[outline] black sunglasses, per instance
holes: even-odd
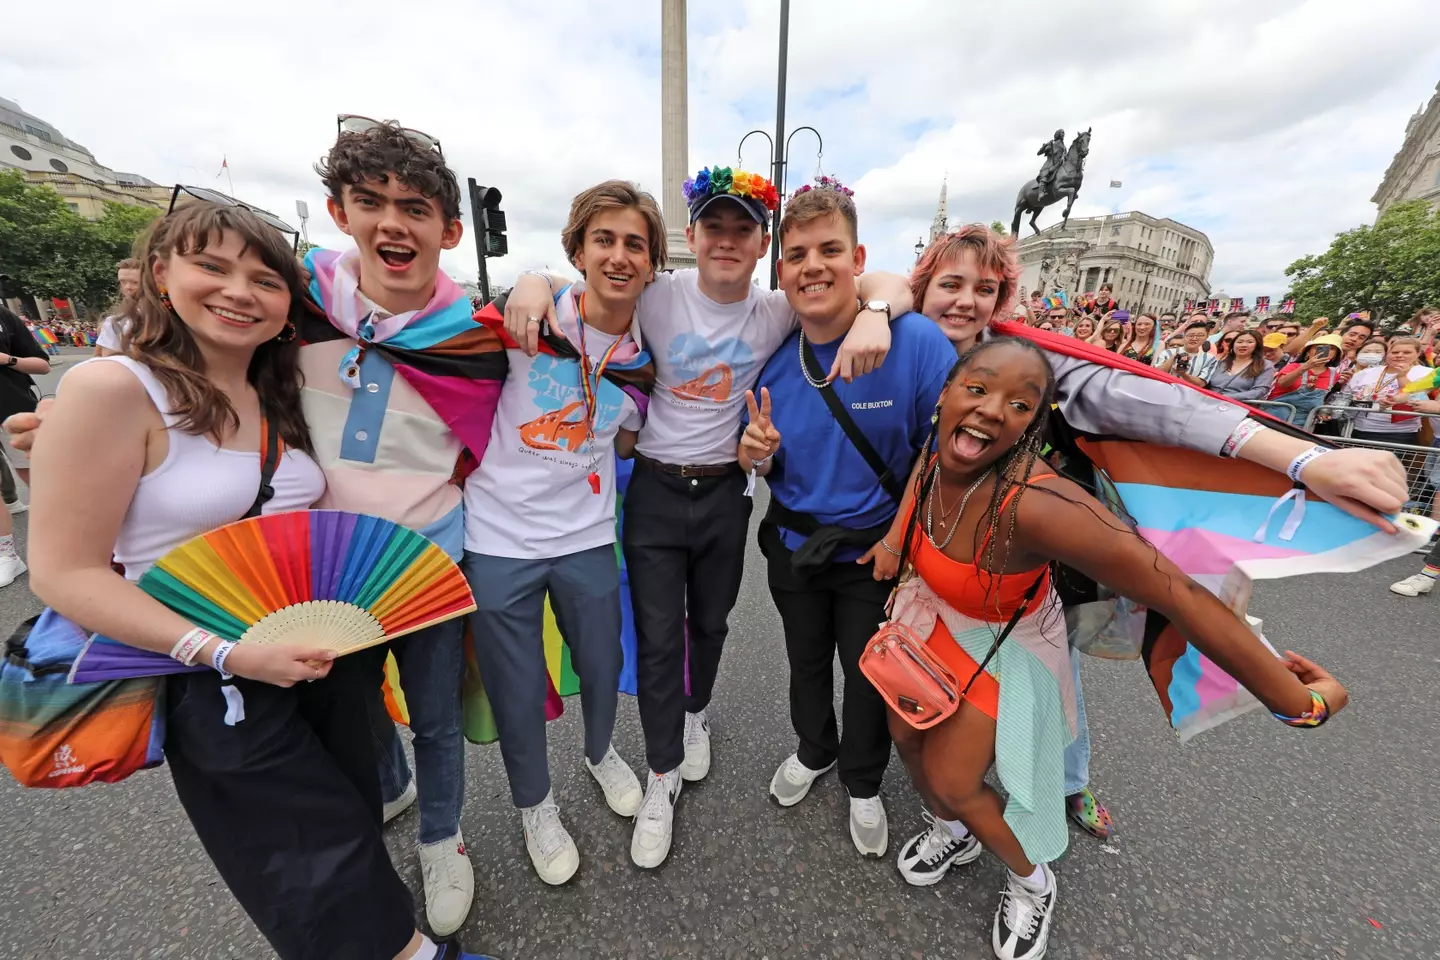
[[[297,230],[263,209],[257,208],[216,191],[205,188],[176,184],[173,191],[167,215],[175,210],[178,199],[182,193],[191,198],[221,206],[236,207],[249,211],[263,222],[284,234],[293,236],[292,251],[297,252],[300,235]]]
[[[362,134],[385,124],[381,121],[358,115],[342,114],[337,116],[337,132],[342,133],[348,132]],[[401,131],[410,139],[427,149],[431,149],[443,156],[440,140],[417,129],[401,127]]]

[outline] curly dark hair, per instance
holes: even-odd
[[[431,199],[437,199],[447,221],[461,219],[461,191],[456,175],[449,169],[440,153],[412,139],[397,122],[391,120],[363,132],[342,131],[328,154],[314,166],[335,203],[343,203],[343,186],[354,186],[370,181],[388,182],[392,175],[399,183]]]

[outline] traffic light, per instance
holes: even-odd
[[[508,252],[508,241],[505,233],[507,226],[505,213],[499,207],[502,197],[501,191],[497,188],[480,186],[470,180],[472,209],[484,256],[490,258],[505,256]]]

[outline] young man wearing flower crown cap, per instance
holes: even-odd
[[[899,558],[883,551],[883,538],[898,514],[904,486],[932,428],[932,416],[956,354],[941,328],[921,314],[908,312],[893,319],[891,348],[883,369],[854,383],[830,385],[857,429],[884,464],[889,476],[881,479],[832,413],[817,383],[855,321],[850,305],[867,252],[858,242],[857,211],[848,189],[832,179],[795,194],[780,226],[780,285],[801,323],[765,365],[747,402],[748,421],[737,452],[740,468],[767,476],[771,506],[760,528],[760,546],[767,560],[770,591],[783,623],[789,671],[789,702],[798,748],[775,770],[769,792],[783,808],[801,803],[816,780],[835,766],[849,797],[849,833],[862,856],[882,857],[888,848],[888,822],[879,791],[892,748],[885,701],[859,670],[860,653],[883,621]],[[843,677],[843,736],[836,729],[832,667],[838,651]]]
[[[686,236],[699,268],[660,274],[640,297],[636,320],[656,365],[657,378],[647,420],[636,447],[636,469],[625,496],[623,542],[637,632],[638,699],[650,773],[632,837],[631,857],[641,868],[659,867],[670,851],[675,804],[683,782],[705,778],[711,757],[707,711],[727,631],[727,619],[739,593],[751,503],[734,445],[745,409],[744,398],[768,359],[800,323],[783,293],[753,286],[754,271],[770,247],[768,220],[778,201],[774,186],[761,175],[719,167],[703,169],[684,185],[690,220]],[[858,278],[859,314],[828,372],[848,380],[877,368],[890,347],[889,318],[909,311],[912,297],[904,277],[877,273]],[[566,282],[533,272],[519,277],[506,306],[506,331],[533,354],[544,322],[554,331],[553,296]]]

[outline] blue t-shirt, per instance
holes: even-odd
[[[855,529],[871,528],[893,519],[898,507],[833,417],[819,391],[808,383],[800,367],[798,333],[790,335],[765,365],[755,388],[758,401],[760,387],[768,388],[772,405],[772,420],[782,439],[766,479],[773,497],[786,508],[813,516],[819,523]],[[883,458],[902,485],[931,430],[931,417],[947,376],[957,359],[955,348],[932,320],[913,312],[897,317],[891,325],[891,348],[881,368],[848,384],[837,379],[832,386],[864,436]],[[811,344],[821,372],[828,374],[844,337],[825,344]],[[782,528],[783,541],[792,552],[803,545],[805,536]],[[835,562],[857,559],[864,551],[848,548],[836,551]]]

